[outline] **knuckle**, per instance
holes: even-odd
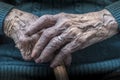
[[[61,37],[57,36],[58,37],[54,37],[52,40],[53,43],[57,45],[58,45],[65,40]]]
[[[23,42],[25,41],[21,38],[20,37],[19,42]]]
[[[63,29],[66,29],[71,26],[71,22],[69,20],[65,19],[59,19],[60,24],[61,23],[59,27]]]
[[[57,15],[62,16],[66,15],[66,13],[62,12]]]
[[[43,15],[42,18],[45,19],[49,19],[52,15]]]
[[[75,42],[81,44],[79,43],[83,43],[87,41],[87,39],[83,37],[79,38],[78,37],[75,41]]]
[[[79,35],[77,34],[81,31],[80,30],[74,27],[70,28],[69,28],[66,30],[68,34],[72,36],[73,37],[77,35]]]
[[[47,30],[43,32],[43,36],[46,38],[48,38],[50,35],[50,31],[47,31]]]
[[[66,16],[66,13],[63,12],[55,15],[57,18],[62,18]]]
[[[68,20],[67,19],[63,19],[63,24],[66,25],[70,24]]]
[[[19,39],[19,42],[24,43],[22,42],[26,42],[26,39],[22,37],[22,38]]]
[[[50,41],[55,44],[58,40],[57,41],[57,37],[54,38]]]
[[[68,48],[65,48],[61,50],[61,54],[64,58],[64,56],[68,56],[68,52],[72,51]]]
[[[71,26],[71,22],[68,20],[66,20],[65,23],[66,26]]]
[[[57,46],[58,42],[58,41],[56,37],[52,39],[50,45],[51,46],[57,48],[58,44]]]
[[[43,35],[47,38],[52,37],[54,35],[54,31],[50,29],[46,29],[43,33]]]

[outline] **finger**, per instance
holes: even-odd
[[[20,38],[19,43],[17,43],[16,47],[20,49],[22,52],[23,53],[24,51],[24,54],[21,55],[28,57],[32,55],[30,55],[33,48],[33,47],[39,38],[40,36],[40,34],[35,34],[30,37],[28,36],[22,36],[24,37]]]
[[[60,28],[60,29],[56,26],[63,26],[63,27],[66,25],[60,24],[59,25],[46,29],[42,34],[40,38],[34,47],[33,52],[32,50],[32,55],[31,56],[33,57],[37,55],[38,54],[40,54],[45,47],[52,38],[60,34],[65,28]]]
[[[45,62],[43,63],[50,62],[54,59],[55,55],[56,54],[51,54],[48,58],[44,60],[44,61],[40,59],[41,60],[37,59],[39,58],[37,57],[34,59],[36,63],[41,63]],[[39,55],[40,57],[40,54]]]
[[[45,30],[44,31],[41,36],[37,43],[36,44],[32,52],[32,55],[30,56],[34,57],[42,52],[42,51],[51,39],[56,36],[63,32],[66,28],[66,25],[68,28],[68,24],[65,24],[64,20],[63,22],[59,23],[58,23],[54,26]]]
[[[70,66],[70,65],[72,61],[72,57],[70,53],[64,60],[64,62],[66,66]]]
[[[73,40],[74,39],[74,35],[75,35],[77,30],[75,29],[77,28],[72,29],[74,28],[69,28],[71,29],[68,29],[65,31],[59,36],[53,38],[44,49],[41,54],[40,57],[35,60],[37,63],[41,62],[50,61],[48,60],[50,56],[51,57],[53,53],[54,55],[56,50],[57,50],[67,43]]]
[[[56,67],[62,64],[63,60],[68,57],[69,57],[69,56],[73,51],[74,53],[74,48],[76,48],[78,46],[74,44],[74,41],[68,44],[63,48],[61,50],[58,54],[58,56],[57,54],[50,66],[52,67]],[[65,63],[69,62],[67,63],[70,64],[68,63],[72,61],[66,61]],[[69,58],[68,60],[70,60]]]
[[[19,49],[21,53],[23,59],[27,61],[32,60],[31,56],[29,55],[29,51],[26,51],[26,49]]]
[[[42,16],[30,26],[29,25],[29,29],[26,31],[26,35],[32,36],[31,35],[35,33],[36,33],[41,30],[45,28],[50,27],[54,25],[56,21],[55,17],[52,15],[46,15]]]
[[[49,42],[50,43],[46,46],[48,47],[45,47],[45,48],[42,52],[40,56],[41,57],[39,57],[35,60],[37,63],[42,62],[46,62],[50,60],[50,56],[51,58],[54,53],[55,55],[55,51],[65,44],[67,41],[64,40],[64,37],[59,36],[54,38]]]
[[[33,35],[30,37],[29,36],[30,40],[29,38],[30,41],[29,41],[31,45],[31,49],[29,50],[31,50],[29,54],[30,54],[31,57],[32,51],[33,47],[34,49],[35,44],[38,40],[40,38],[40,34],[35,34]],[[38,53],[35,57],[34,55],[34,59],[38,58],[36,57],[40,55]]]
[[[76,36],[76,39],[72,41],[72,42],[68,44],[63,48],[61,50],[59,54],[58,52],[58,54],[54,59],[51,65],[51,67],[55,67],[61,64],[66,57],[67,56],[73,52],[83,48],[86,44],[86,42],[90,40],[95,37],[96,31],[98,31],[93,29],[91,30],[87,30],[86,32],[82,33],[81,32],[77,34],[79,35]],[[72,31],[73,31],[73,30],[72,29]]]
[[[33,36],[28,36],[29,40],[33,42],[34,45],[37,41],[38,41],[41,36],[42,32],[41,34],[41,31],[37,33],[32,35]],[[35,43],[34,44],[34,42],[35,42]]]

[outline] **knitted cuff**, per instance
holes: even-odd
[[[3,35],[4,34],[3,27],[4,20],[5,18],[12,8],[14,8],[14,6],[1,2],[0,3],[0,35]]]
[[[118,23],[118,28],[120,31],[120,1],[118,1],[104,8],[106,9],[111,12],[111,13]]]

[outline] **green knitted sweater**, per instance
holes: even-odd
[[[0,2],[0,40],[4,40],[0,43],[0,80],[40,80],[40,78],[54,79],[54,77],[53,70],[49,67],[49,63],[40,64],[36,64],[33,62],[27,62],[23,60],[18,49],[16,49],[13,41],[5,36],[2,28],[4,20],[6,16],[10,11],[13,7],[32,13],[36,15],[41,16],[45,14],[54,14],[62,12],[78,14],[81,14],[94,11],[98,11],[106,8],[107,9],[110,11],[115,18],[119,25],[120,23],[120,1],[118,0],[2,0],[5,2]],[[73,59],[72,64],[71,66],[67,68],[70,77],[75,75],[77,76],[91,74],[107,73],[112,71],[116,71],[120,69],[120,35],[118,34],[104,41],[93,45],[83,50],[73,53]]]

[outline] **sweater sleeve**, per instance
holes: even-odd
[[[118,28],[120,31],[120,0],[112,4],[105,7],[105,9],[107,9],[110,13],[111,11],[111,13],[118,23]]]
[[[3,30],[3,26],[4,20],[6,16],[10,11],[13,7],[14,8],[15,7],[9,4],[3,3],[5,2],[0,2],[0,35],[3,35],[4,34]]]

